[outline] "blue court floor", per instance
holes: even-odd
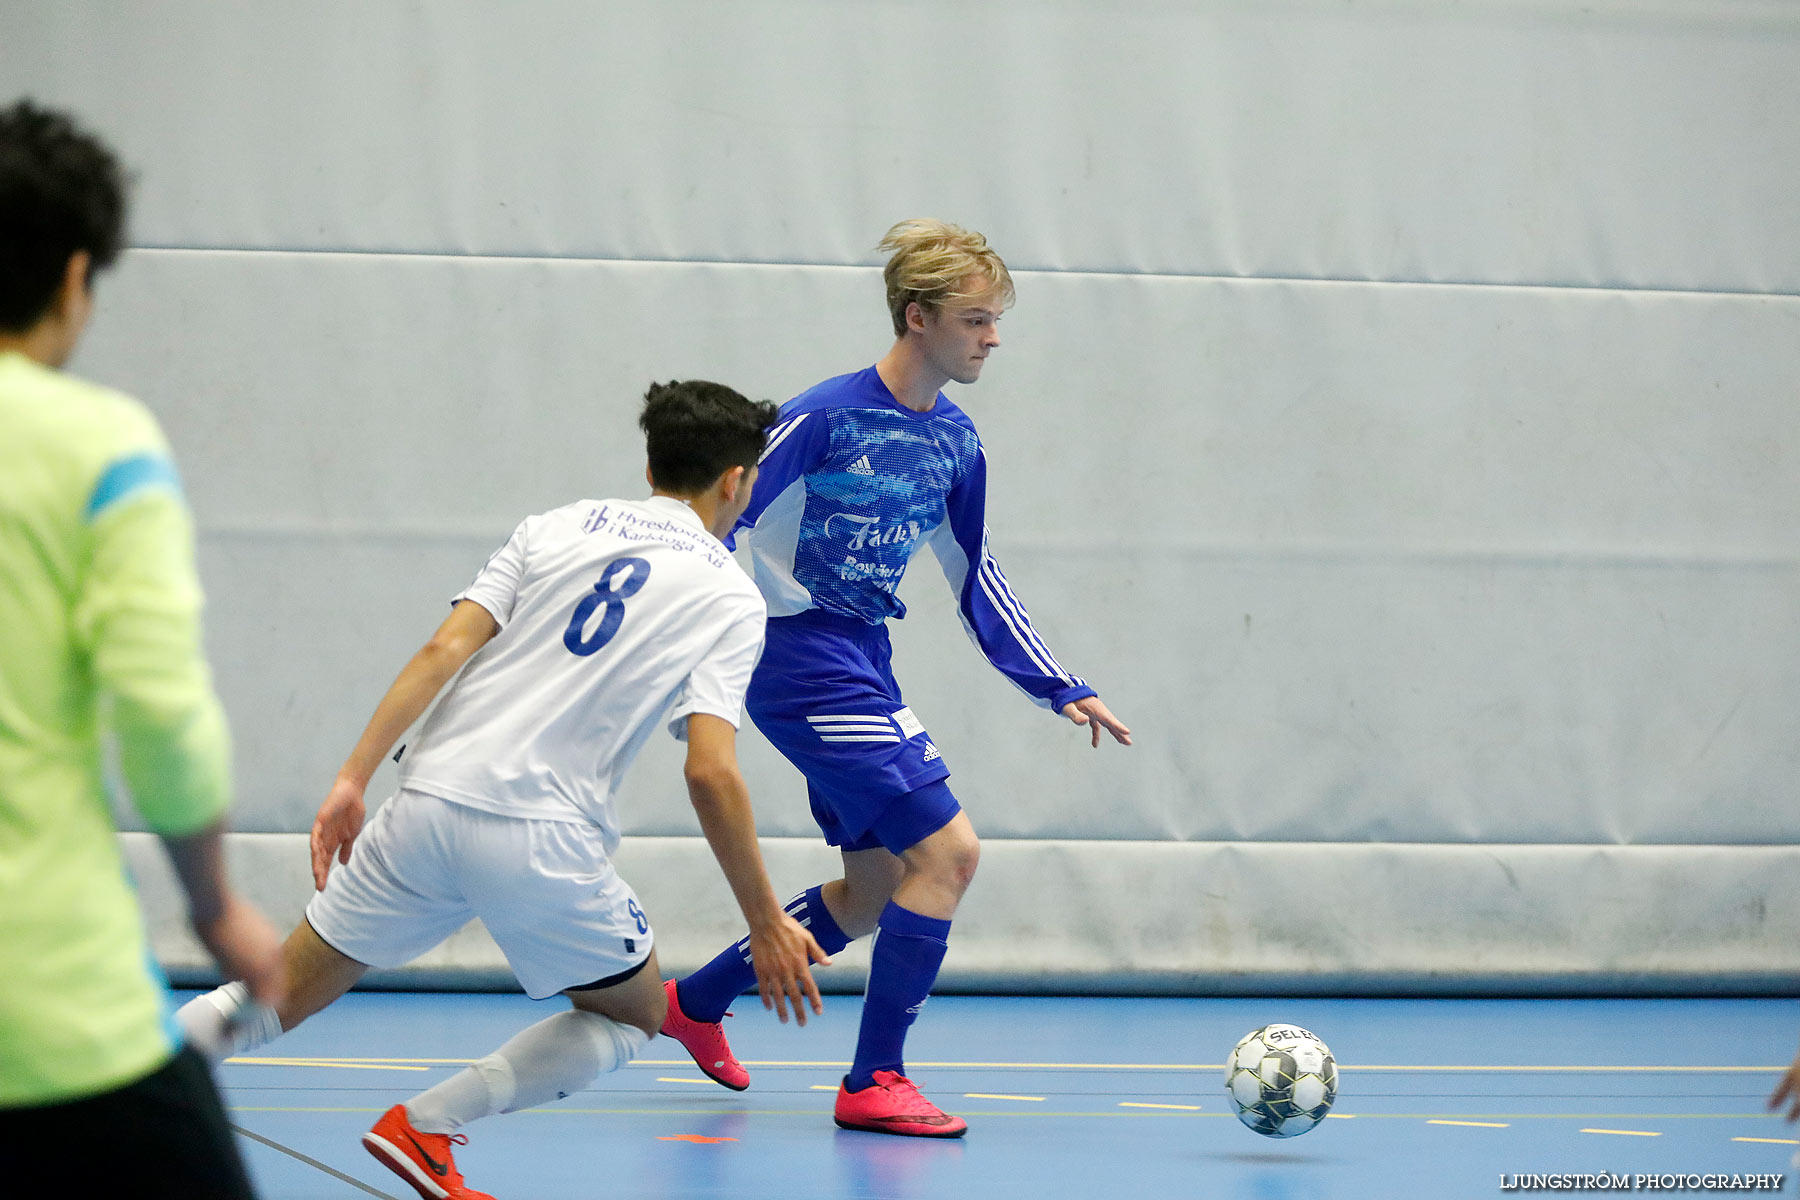
[[[779,1024],[752,999],[741,1000],[726,1028],[754,1077],[749,1092],[731,1093],[705,1080],[671,1040],[653,1040],[641,1060],[550,1107],[478,1121],[457,1158],[471,1185],[504,1200],[592,1198],[1083,1198],[1301,1200],[1455,1200],[1525,1191],[1531,1175],[1682,1176],[1783,1174],[1782,1193],[1794,1193],[1800,1132],[1764,1112],[1764,1099],[1800,1039],[1800,1000],[1450,1000],[933,998],[909,1042],[909,1071],[933,1099],[970,1120],[965,1141],[931,1142],[836,1130],[831,1102],[854,1038],[860,999],[828,995],[826,1013],[803,1029]],[[412,1200],[413,1192],[363,1152],[358,1138],[380,1113],[561,1006],[497,995],[354,993],[262,1052],[221,1066],[219,1079],[265,1200],[377,1195]],[[1237,1124],[1222,1092],[1222,1063],[1238,1036],[1272,1020],[1306,1025],[1330,1044],[1343,1072],[1335,1114],[1298,1140],[1265,1140]]]

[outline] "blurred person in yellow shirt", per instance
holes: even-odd
[[[152,415],[136,400],[63,373],[91,312],[93,279],[120,253],[126,209],[123,172],[107,147],[63,115],[23,100],[0,110],[0,1177],[24,1196],[40,1180],[71,1193],[233,1198],[253,1194],[205,1060],[182,1044],[121,855],[102,777],[102,734],[111,732],[132,802],[165,844],[187,896],[194,930],[225,971],[273,1002],[283,989],[278,934],[225,882],[220,846],[230,790],[228,732],[202,651],[192,526],[167,443]]]

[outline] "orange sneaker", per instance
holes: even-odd
[[[944,1113],[924,1097],[910,1079],[894,1071],[878,1070],[873,1073],[874,1085],[857,1092],[848,1091],[845,1083],[840,1084],[834,1112],[835,1123],[842,1128],[908,1136],[950,1138],[962,1136],[968,1127],[963,1119]]]
[[[411,1127],[404,1105],[395,1105],[386,1112],[362,1138],[363,1145],[376,1158],[411,1185],[426,1200],[495,1200],[491,1195],[466,1187],[453,1161],[451,1145],[467,1144],[467,1136],[423,1133]]]
[[[702,1022],[691,1019],[682,1012],[677,997],[676,981],[671,979],[664,983],[667,1000],[667,1014],[659,1032],[678,1041],[693,1058],[698,1068],[712,1080],[732,1090],[741,1091],[749,1087],[750,1075],[732,1053],[720,1022]]]

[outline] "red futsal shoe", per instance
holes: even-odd
[[[676,980],[667,980],[664,985],[667,999],[667,1014],[659,1032],[678,1041],[692,1057],[700,1070],[714,1081],[734,1091],[744,1091],[749,1086],[749,1074],[732,1053],[720,1022],[702,1022],[691,1019],[682,1012],[678,1001]]]
[[[496,1200],[491,1195],[466,1187],[461,1174],[454,1165],[451,1144],[467,1144],[467,1136],[423,1133],[414,1129],[409,1122],[404,1105],[395,1105],[386,1112],[362,1139],[365,1148],[376,1158],[411,1185],[424,1200]]]
[[[834,1114],[835,1123],[841,1128],[907,1136],[949,1138],[962,1136],[968,1127],[963,1119],[944,1113],[924,1097],[910,1079],[893,1071],[879,1070],[873,1072],[874,1085],[857,1092],[850,1092],[840,1083]]]

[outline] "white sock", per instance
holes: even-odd
[[[598,1075],[626,1064],[649,1041],[641,1029],[578,1008],[549,1018],[525,1029],[496,1051],[404,1104],[409,1122],[421,1133],[450,1134],[469,1122],[485,1116],[533,1107],[578,1091]]]
[[[177,1010],[176,1019],[184,1032],[186,1040],[213,1063],[265,1045],[282,1033],[277,1011],[253,1000],[243,982],[232,982],[195,998]]]

